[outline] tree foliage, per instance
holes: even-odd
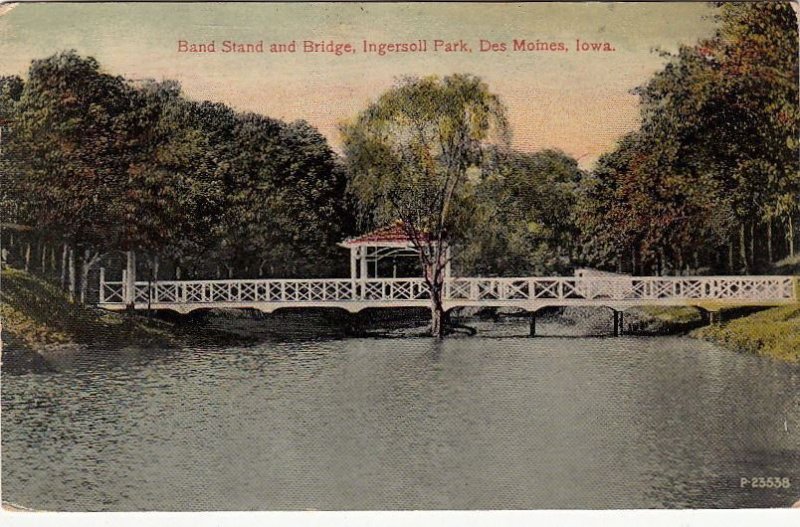
[[[222,103],[189,100],[175,81],[130,81],[105,71],[95,59],[67,51],[32,62],[26,78],[0,76],[0,121],[2,128],[0,211],[4,223],[31,227],[42,264],[55,258],[56,243],[83,259],[83,273],[102,255],[134,250],[180,277],[260,277],[329,276],[346,272],[336,242],[355,232],[355,207],[364,229],[400,221],[419,250],[424,275],[433,293],[432,311],[441,315],[441,296],[449,246],[455,248],[457,273],[490,275],[563,274],[582,264],[635,274],[753,272],[768,270],[777,259],[796,254],[795,232],[800,211],[800,111],[798,107],[798,36],[795,13],[788,2],[716,3],[717,28],[714,34],[672,54],[661,52],[666,64],[634,92],[640,99],[641,127],[625,136],[586,173],[573,159],[558,151],[512,152],[504,105],[481,79],[469,74],[403,78],[341,128],[344,154],[340,159],[317,130],[304,121],[287,123],[261,115],[238,112]]]
[[[476,212],[473,216],[478,224],[461,248],[457,257],[458,267],[464,275],[538,276],[571,272],[580,257],[579,244],[580,233],[576,221],[577,194],[585,176],[576,160],[559,151],[545,150],[534,154],[511,151],[498,153],[488,174],[475,188]]]
[[[684,272],[688,267],[751,272],[754,268],[767,266],[779,250],[773,246],[773,229],[787,233],[787,251],[793,252],[792,225],[800,199],[800,167],[798,163],[798,74],[796,17],[788,3],[718,3],[718,30],[713,37],[682,48],[674,55],[664,54],[668,64],[636,91],[641,100],[642,128],[621,141],[616,149],[601,158],[585,190],[582,219],[591,257],[602,265],[652,272]]]
[[[364,212],[373,223],[384,224],[400,220],[407,234],[419,252],[424,275],[431,291],[434,335],[441,333],[437,318],[442,312],[441,293],[447,257],[444,245],[463,237],[473,224],[471,210],[471,178],[480,177],[490,145],[507,145],[509,135],[504,105],[480,78],[470,75],[455,74],[447,77],[404,78],[358,115],[354,121],[341,126],[345,159],[351,176],[350,189],[358,198]]]
[[[238,113],[224,104],[192,101],[183,96],[177,81],[131,81],[106,73],[96,60],[70,51],[32,62],[27,79],[8,77],[0,79],[0,118],[14,121],[5,130],[2,160],[5,178],[3,187],[4,221],[16,221],[32,227],[39,237],[61,242],[94,256],[132,250],[161,259],[162,267],[180,268],[185,276],[208,276],[218,270],[235,270],[237,276],[271,276],[328,275],[343,268],[334,244],[353,230],[353,217],[345,207],[346,178],[324,137],[305,122],[288,123],[255,114]]]

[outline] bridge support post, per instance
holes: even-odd
[[[624,332],[624,312],[622,311],[613,310],[614,315],[613,328],[613,336],[616,337],[621,336]]]
[[[529,327],[529,336],[532,337],[536,336],[536,312],[531,312],[530,314]]]
[[[702,320],[705,325],[712,326],[719,325],[721,322],[721,313],[718,311],[713,311],[702,309],[700,310],[701,314]]]

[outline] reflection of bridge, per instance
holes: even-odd
[[[589,276],[584,277],[478,278],[453,278],[446,280],[443,295],[445,309],[470,306],[485,307],[514,307],[533,312],[546,306],[605,306],[620,312],[632,306],[658,306],[691,305],[713,312],[727,306],[762,306],[786,304],[798,301],[794,277],[786,276],[633,277],[619,276]],[[124,281],[107,281],[101,276],[99,305],[107,309],[120,310],[131,303],[138,309],[173,310],[184,314],[199,309],[222,308],[248,308],[268,312],[283,308],[339,308],[353,313],[367,308],[426,307],[430,305],[428,288],[422,278],[368,279],[316,279],[224,280],[135,282],[134,292]]]

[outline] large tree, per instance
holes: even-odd
[[[4,223],[22,223],[29,215],[27,211],[22,210],[24,203],[22,190],[19,186],[20,182],[17,163],[12,163],[10,159],[10,152],[14,151],[10,139],[13,135],[16,122],[18,102],[22,94],[24,83],[19,76],[5,76],[0,78],[0,173],[3,177],[3,183],[0,187],[0,220]]]
[[[320,275],[328,276],[336,270],[335,262],[343,262],[338,267],[344,270],[344,260],[336,244],[352,232],[352,215],[347,209],[345,173],[336,165],[336,157],[323,136],[306,122],[285,123],[253,114],[238,115],[232,138],[237,154],[230,159],[230,167],[237,178],[226,194],[225,214],[222,219],[224,232],[216,252],[218,261],[223,262],[232,274],[234,267],[251,276],[290,277]]]
[[[508,144],[509,135],[504,106],[481,79],[472,75],[456,74],[446,77],[404,78],[364,110],[351,122],[341,126],[345,159],[351,174],[350,189],[357,197],[365,214],[373,223],[384,224],[400,220],[407,235],[417,250],[431,300],[431,334],[440,338],[445,332],[443,301],[444,272],[448,257],[447,245],[455,243],[471,224],[468,184],[472,175],[478,176],[485,163],[487,146]]]
[[[66,52],[33,62],[16,106],[16,120],[9,144],[10,154],[16,165],[14,186],[20,191],[29,212],[27,222],[39,232],[58,237],[70,245],[70,292],[75,293],[75,257],[77,252],[83,256],[84,276],[100,250],[108,246],[109,240],[119,240],[127,218],[117,205],[126,199],[127,169],[131,159],[129,143],[136,130],[135,123],[124,118],[133,108],[132,90],[122,78],[102,72],[96,59],[79,57],[75,52]]]

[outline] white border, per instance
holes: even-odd
[[[118,526],[167,525],[171,527],[189,526],[193,527],[260,526],[280,527],[284,526],[387,527],[411,525],[434,525],[438,527],[457,527],[515,525],[555,525],[567,527],[591,525],[614,526],[642,526],[652,527],[671,526],[701,527],[762,526],[800,526],[800,509],[740,509],[736,510],[627,510],[585,511],[460,511],[346,512],[224,512],[170,513],[148,512],[126,513],[58,513],[36,512],[0,512],[0,523],[3,527],[38,526],[80,527],[87,526]]]

